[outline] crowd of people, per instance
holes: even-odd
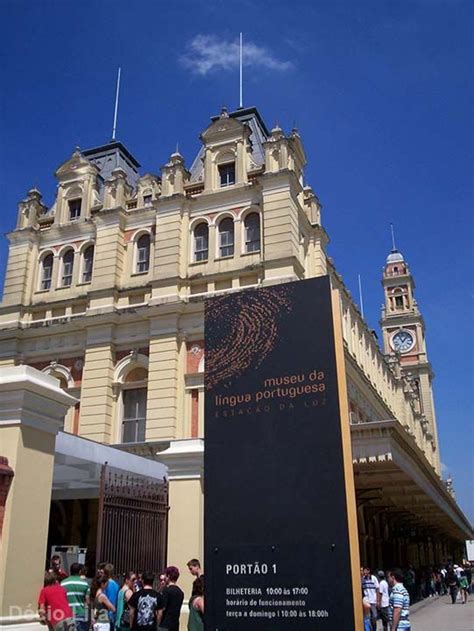
[[[179,622],[184,594],[177,584],[180,574],[178,567],[169,566],[158,576],[150,572],[138,573],[131,571],[127,573],[118,581],[111,563],[100,563],[92,580],[86,578],[86,568],[78,563],[72,563],[69,576],[62,567],[61,558],[55,554],[44,578],[44,585],[39,594],[38,609],[41,622],[49,627],[49,631],[179,631]],[[186,566],[194,579],[189,604],[188,631],[204,631],[204,576],[198,559],[191,559]]]
[[[364,617],[364,631],[377,631],[377,623],[381,621],[383,631],[410,631],[411,627],[410,618],[410,604],[424,598],[430,598],[449,594],[452,604],[460,603],[465,605],[472,588],[472,572],[469,565],[461,566],[454,564],[450,564],[445,567],[433,568],[424,568],[417,573],[411,565],[404,571],[398,568],[394,568],[385,573],[382,569],[373,575],[369,567],[361,567],[361,581]]]
[[[128,572],[118,581],[111,563],[100,563],[92,580],[86,579],[86,569],[79,563],[72,563],[69,576],[64,570],[59,556],[53,556],[38,598],[40,620],[49,627],[49,631],[179,631],[179,622],[184,594],[177,584],[180,574],[178,567],[169,566],[161,574]],[[467,602],[472,583],[471,567],[452,564],[441,568],[427,568],[417,571],[410,565],[405,571],[395,567],[387,572],[381,570],[373,574],[368,566],[361,569],[362,600],[364,615],[364,631],[377,631],[379,619],[382,631],[410,631],[410,605],[422,598],[429,598],[449,594],[452,604]],[[194,578],[189,603],[188,631],[204,631],[204,576],[199,559],[191,559],[186,566]]]

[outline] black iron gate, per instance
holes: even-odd
[[[101,477],[96,561],[113,563],[117,576],[131,570],[139,572],[148,571],[159,573],[166,565],[166,557],[168,522],[168,484],[114,470],[106,465],[102,466]]]

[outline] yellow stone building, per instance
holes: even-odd
[[[385,305],[382,317],[383,349],[367,325],[326,252],[328,238],[322,223],[320,201],[302,176],[307,157],[297,130],[286,135],[278,126],[269,131],[255,107],[229,113],[224,109],[201,134],[202,148],[189,169],[179,151],[172,154],[159,175],[139,174],[139,163],[120,141],[85,151],[77,150],[56,170],[57,196],[51,208],[46,206],[36,188],[19,204],[17,226],[8,236],[10,244],[0,321],[0,367],[26,364],[58,378],[63,389],[80,401],[65,417],[64,431],[155,459],[169,466],[170,494],[168,561],[183,568],[190,557],[203,557],[203,550],[204,350],[203,319],[205,297],[328,274],[339,295],[343,330],[362,561],[381,568],[388,563],[423,565],[460,555],[462,542],[471,536],[470,526],[440,477],[440,458],[432,391],[432,371],[427,355],[424,323],[414,297],[412,275],[400,252],[389,253],[383,275]],[[83,530],[67,533],[74,541],[55,541],[94,547],[94,537]],[[77,499],[71,488],[53,490],[53,504]],[[189,591],[190,581],[185,577],[184,588]]]

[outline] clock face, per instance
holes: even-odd
[[[404,353],[412,349],[414,345],[414,337],[409,331],[405,330],[400,330],[392,336],[391,342],[393,347],[396,352]]]

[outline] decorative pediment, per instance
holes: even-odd
[[[65,176],[73,175],[81,171],[87,171],[92,169],[98,173],[99,169],[94,165],[83,155],[77,146],[70,159],[65,162],[56,170],[55,175],[58,179],[62,179]]]
[[[229,117],[226,108],[223,108],[220,117],[209,125],[209,126],[201,135],[202,141],[206,144],[211,143],[217,140],[221,140],[222,135],[225,139],[242,137],[248,127],[243,123],[234,118]]]

